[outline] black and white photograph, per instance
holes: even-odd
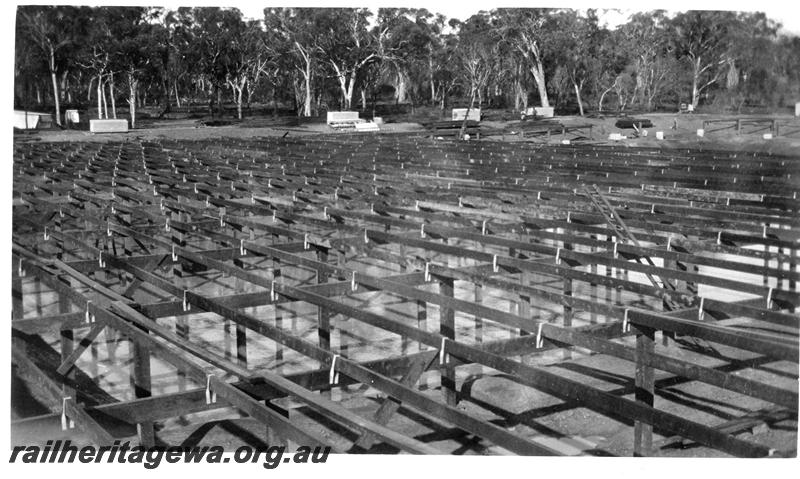
[[[155,4],[34,3],[4,6],[4,98],[8,99],[3,189],[13,196],[3,210],[6,306],[13,326],[4,340],[2,448],[12,474],[102,475],[231,473],[408,477],[412,474],[483,477],[493,474],[624,477],[726,474],[734,478],[797,470],[800,321],[800,7],[774,2],[469,2],[195,2]]]

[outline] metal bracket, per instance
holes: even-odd
[[[340,356],[340,355],[334,353],[332,360],[329,372],[329,384],[334,385],[338,384],[339,380],[339,374],[336,368],[336,363]]]
[[[85,314],[85,323],[88,324],[95,322],[95,315],[91,314],[90,307],[91,303],[92,305],[92,300],[87,300]]]
[[[449,339],[446,337],[442,337],[441,346],[440,345],[439,356],[439,364],[441,365],[448,364],[449,362],[449,354],[446,353],[446,341]]]
[[[186,312],[190,310],[191,306],[187,298],[187,290],[184,290],[183,293],[182,304],[182,308],[184,312]]]
[[[67,401],[72,399],[70,395],[62,399],[61,425],[62,432],[70,429],[74,429],[75,425],[74,421],[67,416],[66,411],[66,405]]]
[[[274,279],[271,283],[270,294],[270,300],[275,303],[278,299],[278,295],[275,290],[275,283]]]
[[[217,401],[216,393],[211,390],[211,379],[214,375],[207,375],[207,379],[205,391],[206,404],[216,403]]]
[[[773,287],[769,287],[768,294],[766,300],[766,308],[768,309],[772,309],[772,303]]]
[[[543,346],[543,340],[542,333],[543,323],[539,321],[537,328],[535,347],[540,350]]]

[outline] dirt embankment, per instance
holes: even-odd
[[[553,120],[567,125],[592,124],[594,143],[623,145],[633,147],[725,149],[747,151],[764,151],[776,154],[796,154],[800,145],[800,119],[787,115],[769,116],[780,121],[780,134],[770,139],[763,139],[763,133],[770,133],[770,125],[748,126],[738,135],[733,122],[708,125],[702,138],[697,135],[697,131],[703,128],[705,120],[736,119],[735,115],[656,113],[635,116],[651,120],[653,127],[646,129],[648,134],[634,137],[634,130],[616,128],[617,117],[592,118],[572,116],[558,117]],[[251,138],[271,136],[295,136],[329,134],[349,134],[333,130],[324,123],[316,122],[293,124],[281,118],[275,119],[256,117],[239,122],[231,122],[217,126],[206,126],[203,119],[178,119],[147,122],[144,127],[119,134],[95,134],[79,130],[53,130],[28,132],[17,136],[33,141],[110,141],[163,138],[189,140],[227,137],[232,138]],[[381,124],[381,133],[422,133],[426,130],[421,123],[407,122],[394,122],[388,117],[388,123]],[[484,125],[493,131],[511,133],[526,125],[517,121],[483,121]],[[520,141],[518,136],[509,133],[503,137],[494,135],[485,138],[492,140]],[[619,133],[628,137],[624,140],[614,141],[608,139],[611,133]],[[526,138],[525,141],[542,142],[546,140],[539,138]],[[550,142],[556,143],[560,141],[560,135],[554,135]],[[655,134],[659,131],[663,133],[664,140],[657,139]]]

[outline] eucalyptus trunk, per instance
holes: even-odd
[[[311,115],[312,98],[311,85],[311,67],[310,62],[306,64],[306,69],[304,73],[305,95],[304,103],[303,116],[310,117]]]
[[[109,95],[111,100],[112,110],[112,115],[114,119],[117,119],[115,101],[115,97],[114,84],[113,73],[111,73],[109,77]]]
[[[580,91],[580,87],[577,82],[573,82],[573,84],[576,96],[577,101],[579,108],[579,112],[580,116],[584,116],[584,110],[581,97]]]
[[[131,75],[128,82],[129,88],[129,97],[128,101],[129,105],[129,112],[131,125],[131,129],[136,129],[136,107],[138,82]]]
[[[56,123],[60,126],[62,125],[61,118],[59,97],[59,93],[58,82],[55,64],[55,51],[51,44],[49,51],[49,69],[50,71],[53,89],[53,94],[55,110],[55,119]]]
[[[545,76],[544,69],[542,63],[537,61],[535,66],[530,69],[531,73],[533,76],[538,92],[540,98],[541,106],[546,108],[550,106],[545,82]]]
[[[97,112],[98,119],[103,119],[102,100],[103,96],[102,91],[102,75],[98,75],[98,80],[96,89],[97,91]]]

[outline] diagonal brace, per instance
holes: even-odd
[[[420,377],[425,372],[436,357],[438,351],[432,350],[427,354],[423,354],[414,361],[403,375],[400,381],[403,386],[411,387],[416,384]],[[386,397],[374,415],[374,422],[384,426],[386,425],[394,414],[401,406],[401,402],[391,397]],[[354,444],[366,450],[371,448],[377,437],[366,430]]]
[[[94,341],[100,333],[104,330],[106,326],[105,322],[98,320],[91,328],[87,334],[81,339],[77,346],[63,361],[56,371],[58,374],[65,375],[74,367],[75,363],[83,353]]]

